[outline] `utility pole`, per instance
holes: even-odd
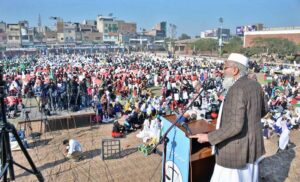
[[[38,23],[39,31],[41,31],[42,23],[40,13],[38,16]]]
[[[38,31],[37,35],[38,33],[38,38],[39,44],[41,44],[43,40],[43,34],[42,27],[42,23],[40,13],[38,16]]]
[[[171,45],[172,53],[175,53],[175,49],[173,44],[176,44],[174,42],[176,37],[177,31],[176,33],[177,26],[174,24],[170,23],[169,26],[170,27],[169,30],[170,37],[171,41]]]
[[[220,32],[219,45],[219,57],[221,57],[222,53],[222,48],[223,44],[222,39],[222,32],[223,22],[223,18],[221,17],[220,16],[219,21],[221,24],[220,30],[219,34]]]

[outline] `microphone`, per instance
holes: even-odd
[[[185,129],[188,133],[189,135],[193,135],[193,134],[189,127],[187,123],[183,122],[185,123],[181,123],[181,126],[185,128]]]
[[[189,127],[187,123],[186,124],[187,117],[186,119],[183,115],[179,115],[177,114],[178,123],[186,130],[189,135],[192,135],[192,132]]]

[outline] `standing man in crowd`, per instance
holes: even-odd
[[[77,161],[81,160],[83,156],[82,155],[82,150],[81,145],[77,140],[73,139],[67,140],[69,139],[66,139],[63,141],[63,145],[67,146],[66,147],[67,154],[67,158],[72,159],[77,162]]]
[[[243,55],[235,53],[231,53],[224,65],[224,78],[223,85],[225,89],[225,98],[221,106],[217,122],[216,130],[207,134],[198,134],[190,136],[190,138],[196,138],[199,143],[209,142],[214,145],[213,150],[216,156],[216,162],[213,175],[211,181],[215,182],[220,181],[233,181],[238,182],[249,181],[253,182],[258,180],[258,163],[265,151],[262,132],[261,119],[267,112],[267,105],[265,101],[263,91],[259,83],[247,77],[248,58]]]

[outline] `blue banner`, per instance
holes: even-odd
[[[167,143],[166,158],[166,182],[187,182],[189,178],[189,172],[190,150],[190,143],[189,138],[187,138],[184,132],[175,126],[168,134],[167,136],[169,140],[168,145]],[[162,130],[162,134],[164,134],[167,129],[173,124],[165,118],[164,117],[160,117],[163,126]],[[163,161],[162,164],[163,165]],[[163,170],[163,166],[162,167]]]

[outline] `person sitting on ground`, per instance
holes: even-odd
[[[124,127],[125,126],[122,126],[116,119],[113,125],[112,134],[113,139],[114,138],[119,138],[123,137]]]
[[[110,103],[108,109],[107,108],[108,115],[110,118],[114,118],[116,115],[116,113],[113,107],[113,104]]]
[[[118,117],[120,117],[123,111],[123,106],[122,105],[118,100],[114,105],[113,110],[114,108],[114,111]]]
[[[137,128],[141,128],[142,124],[142,123],[139,122],[139,116],[138,118],[139,114],[139,110],[138,108],[134,108],[130,115],[128,116],[127,120],[128,122],[134,130],[139,129]]]
[[[62,144],[66,146],[67,158],[75,160],[76,162],[82,159],[83,155],[82,157],[82,149],[81,145],[77,140],[73,139],[67,140],[69,139],[65,139]]]

